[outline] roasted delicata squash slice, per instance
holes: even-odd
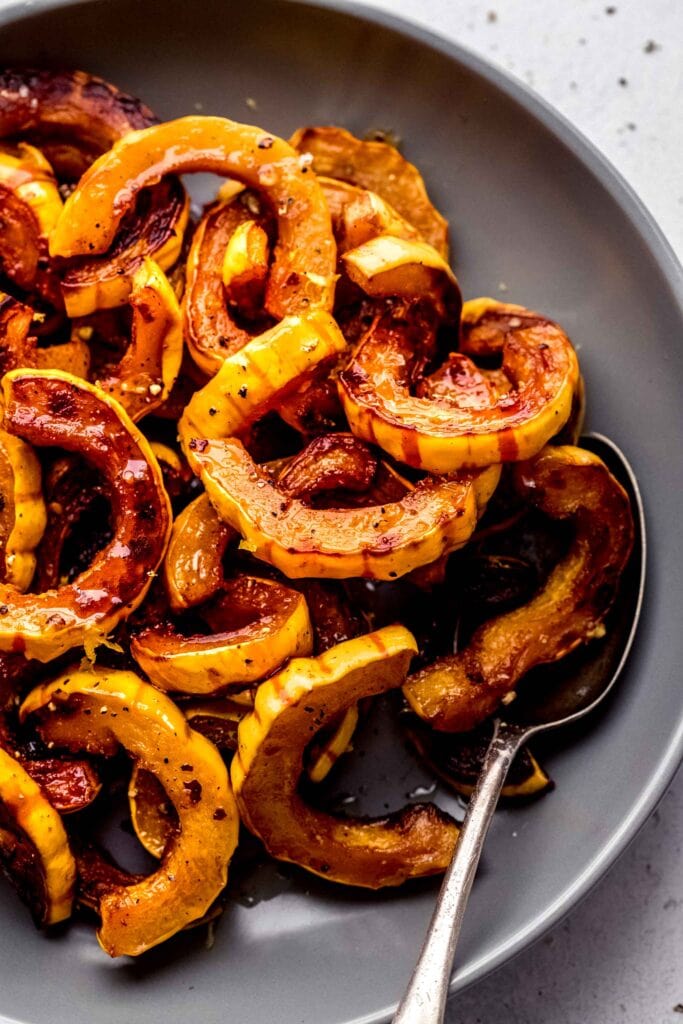
[[[219,370],[225,358],[240,350],[254,337],[273,325],[270,317],[264,316],[263,299],[269,264],[269,251],[256,253],[248,244],[248,239],[260,239],[258,249],[262,250],[267,218],[255,193],[250,191],[213,205],[204,214],[193,236],[186,267],[185,293],[183,298],[184,330],[190,355],[200,369],[211,376]],[[244,292],[226,293],[225,281],[227,276],[229,288],[246,274],[249,281],[259,284],[252,292],[248,309],[243,306]],[[230,305],[231,297],[242,317],[239,324]],[[258,312],[251,304],[257,292],[261,300]],[[252,323],[244,324],[244,314],[252,314]],[[236,235],[239,244],[232,242]]]
[[[299,129],[292,137],[291,144],[301,153],[312,157],[312,168],[317,175],[341,180],[376,193],[396,210],[400,215],[417,229],[424,240],[431,244],[442,257],[448,257],[448,226],[446,221],[429,200],[421,173],[401,155],[396,147],[382,140],[360,140],[343,128],[332,126],[318,126]]]
[[[238,817],[226,769],[215,747],[189,726],[181,711],[163,694],[131,672],[95,669],[87,672],[73,671],[31,692],[21,708],[22,717],[30,717],[46,740],[67,749],[110,755],[121,745],[138,767],[149,771],[158,779],[177,813],[179,827],[165,848],[159,869],[137,884],[111,887],[99,899],[100,928],[97,935],[101,945],[111,956],[135,956],[156,945],[203,916],[226,884],[228,865],[237,841]]]
[[[633,542],[633,517],[626,492],[598,457],[577,447],[549,446],[533,459],[516,467],[516,487],[526,500],[552,518],[571,521],[575,529],[572,545],[534,598],[522,607],[486,622],[476,630],[467,646],[456,654],[442,658],[411,676],[403,690],[414,711],[439,730],[466,733],[496,711],[502,700],[513,700],[518,683],[533,667],[559,660],[579,645],[604,634],[603,621],[615,597],[619,579],[628,560]]]
[[[191,464],[193,460],[189,450],[194,439],[217,438],[231,436],[243,430],[254,419],[260,417],[317,367],[331,361],[346,349],[346,343],[333,317],[327,313],[318,311],[307,315],[286,317],[274,327],[249,342],[241,350],[226,358],[215,376],[191,398],[179,423],[180,436]]]
[[[189,504],[175,519],[163,566],[163,578],[171,609],[177,613],[205,602],[214,597],[224,584],[223,559],[228,546],[237,536],[236,532],[219,518],[205,492]]]
[[[11,69],[0,72],[0,137],[26,136],[38,144],[47,160],[61,179],[76,181],[95,158],[110,148],[116,140],[136,129],[143,129],[155,123],[156,118],[146,106],[103,80],[79,71]],[[94,249],[86,248],[83,257],[60,269],[63,280],[62,294],[69,316],[82,316],[99,309],[124,304],[130,291],[132,275],[145,255],[153,257],[163,269],[169,269],[177,260],[188,219],[189,204],[184,189],[177,179],[158,183],[138,200],[123,221],[105,257],[93,256]],[[55,225],[55,207],[50,210],[50,234]],[[55,268],[49,267],[48,276],[53,280]],[[43,212],[36,209],[40,221]]]
[[[393,579],[466,543],[474,529],[481,510],[498,483],[499,467],[451,478],[425,478],[400,501],[361,508],[312,509],[278,489],[257,466],[237,439],[227,438],[221,441],[196,441],[190,459],[220,517],[241,533],[243,547],[292,578],[305,577]]]
[[[360,714],[358,704],[346,709],[321,742],[314,745],[307,763],[307,774],[311,782],[318,783],[324,780],[342,755],[351,751],[352,745],[352,740],[359,721]]]
[[[24,294],[58,309],[62,304],[58,280],[47,265],[47,240],[42,233],[38,217],[30,205],[16,194],[11,187],[0,180],[0,219],[2,227],[0,234],[0,268],[3,276]]]
[[[101,791],[102,783],[94,766],[86,759],[66,759],[54,757],[50,758],[22,758],[22,765],[30,776],[36,781],[54,809],[62,815],[75,814],[91,806]]]
[[[212,742],[223,753],[231,753],[237,749],[237,730],[239,723],[253,707],[255,690],[251,688],[241,692],[241,703],[233,698],[200,698],[186,702],[183,707],[183,711],[192,728],[199,732]]]
[[[372,237],[359,246],[344,253],[342,257],[344,268],[348,277],[368,295],[375,298],[419,299],[434,305],[446,321],[457,324],[461,306],[461,298],[459,284],[449,265],[432,246],[425,242],[386,234]]]
[[[320,185],[302,164],[297,153],[284,141],[258,128],[215,117],[190,116],[132,133],[120,140],[87,171],[66,203],[64,212],[51,237],[51,253],[64,257],[104,251],[110,246],[122,217],[140,191],[169,173],[208,171],[231,177],[256,190],[275,212],[278,233],[265,296],[265,307],[275,318],[306,313],[313,309],[330,310],[334,297],[336,252],[329,214]]]
[[[0,375],[14,369],[30,367],[62,370],[80,377],[86,377],[89,369],[90,355],[87,344],[74,332],[68,340],[39,347],[38,339],[34,334],[34,309],[11,296],[0,291]]]
[[[33,365],[35,356],[36,340],[30,334],[33,312],[31,308],[10,295],[0,291],[0,371],[3,373],[21,366]]]
[[[249,829],[260,838],[272,856],[295,864],[335,882],[372,888],[401,884],[405,879],[442,872],[450,861],[457,833],[455,822],[432,805],[417,805],[380,819],[335,818],[306,804],[297,790],[307,744],[327,720],[342,713],[361,699],[400,686],[416,648],[413,636],[401,626],[392,626],[340,644],[316,658],[292,660],[287,667],[258,688],[254,711],[244,718],[238,728],[238,749],[231,765],[231,776],[242,819]]]
[[[287,495],[308,501],[319,495],[340,490],[361,493],[367,492],[375,480],[378,469],[378,458],[368,445],[348,433],[336,432],[318,436],[296,455],[289,460],[277,477],[278,487]]]
[[[0,216],[3,224],[0,239],[0,265],[6,277],[23,291],[57,309],[61,309],[61,298],[58,278],[48,259],[48,237],[60,215],[63,204],[52,168],[41,152],[33,146],[20,142],[15,145],[0,144]]]
[[[189,219],[189,199],[178,179],[167,179],[142,195],[131,214],[124,218],[113,244],[104,256],[78,258],[70,261],[61,274],[61,290],[67,315],[74,318],[87,316],[97,310],[113,308],[134,301],[136,279],[146,260],[152,259],[161,270],[168,270],[174,266],[180,255]]]
[[[0,144],[0,183],[8,187],[32,209],[38,222],[42,236],[47,238],[59,218],[63,205],[54,173],[51,166],[39,149],[24,142],[19,142],[15,145]]]
[[[125,353],[117,365],[109,368],[96,382],[101,389],[121,403],[130,417],[136,421],[158,408],[167,398],[177,379],[180,369],[183,349],[182,316],[176,296],[166,276],[157,263],[145,257],[140,268],[133,275],[129,302],[132,309],[132,324],[130,341]]]
[[[557,324],[520,306],[500,303],[492,299],[479,299],[464,303],[462,321],[463,355],[494,355],[502,352],[503,369],[513,388],[487,401],[472,401],[469,387],[460,402],[453,390],[444,399],[419,397],[409,392],[412,353],[406,349],[401,331],[388,313],[364,337],[339,379],[340,395],[353,433],[379,445],[400,461],[437,473],[449,472],[464,466],[485,465],[531,458],[560,430],[569,417],[579,380],[578,362],[568,337]]]
[[[131,640],[131,654],[153,683],[162,689],[188,694],[209,694],[219,692],[229,686],[243,688],[269,675],[290,657],[311,653],[313,646],[312,632],[306,601],[301,594],[276,581],[249,576],[238,576],[223,583],[219,597],[199,611],[212,631],[207,635],[181,633],[170,620],[148,627]]]
[[[318,177],[332,218],[333,230],[340,254],[357,247],[379,235],[388,235],[411,240],[422,240],[418,230],[406,220],[388,203],[374,192],[349,184],[338,179]]]
[[[26,657],[48,662],[73,647],[97,642],[142,601],[164,554],[171,524],[170,506],[163,485],[161,472],[145,438],[139,432],[119,404],[94,386],[57,371],[15,370],[3,377],[4,430],[35,446],[56,446],[84,456],[104,477],[111,502],[114,537],[96,556],[91,565],[72,582],[39,594],[21,594],[12,584],[0,584],[0,651],[22,651]]]
[[[169,842],[179,832],[179,818],[174,806],[155,774],[135,763],[132,770],[128,788],[128,798],[132,825],[139,842],[149,854],[159,860],[162,858]]]
[[[31,908],[37,925],[44,927],[56,924],[70,917],[76,880],[76,867],[65,830],[59,814],[53,807],[38,784],[14,757],[0,747],[0,858],[5,871],[12,880],[22,897]]]
[[[143,103],[101,79],[80,71],[63,71],[44,69],[17,68],[3,70],[0,74],[0,138],[26,137],[36,144],[60,177],[69,180],[77,180],[93,159],[110,148],[116,140],[131,131],[146,127],[155,121],[154,115]]]
[[[179,828],[178,815],[158,779],[149,771],[134,765],[128,789],[128,795],[132,824],[137,837],[148,853],[160,860],[172,834]],[[191,728],[210,740],[224,757],[230,757],[237,748],[237,731],[239,723],[253,707],[253,696],[250,703],[240,704],[229,698],[198,699],[185,703],[182,709]]]
[[[251,219],[239,225],[229,240],[225,249],[222,265],[222,282],[228,303],[238,308],[253,319],[262,308],[269,267],[270,246],[267,231],[255,221]]]
[[[42,496],[40,463],[28,444],[0,429],[0,552],[3,564],[2,581],[22,592],[28,589],[34,574],[36,563],[35,551],[42,538],[47,521],[45,504]]]

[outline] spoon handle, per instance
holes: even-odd
[[[487,833],[510,766],[525,735],[522,728],[497,721],[476,786],[470,798],[465,818],[456,845],[453,858],[444,879],[422,949],[412,976],[391,1024],[442,1024],[444,1015],[455,950],[469,896]]]

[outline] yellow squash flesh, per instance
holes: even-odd
[[[30,206],[37,219],[42,235],[47,239],[62,213],[63,203],[52,167],[39,149],[22,141],[14,147],[0,146],[0,182],[13,190],[15,194]]]
[[[17,846],[29,843],[36,861],[32,865],[31,875],[35,885],[35,872],[40,876],[41,894],[31,892],[31,903],[40,905],[38,923],[44,926],[54,925],[68,918],[71,914],[76,878],[76,866],[60,816],[44,795],[40,787],[11,755],[0,747],[0,853],[9,858],[16,856]],[[12,828],[7,828],[2,822],[6,815]],[[7,870],[12,874],[11,862]]]
[[[134,422],[153,411],[166,400],[179,374],[183,349],[182,316],[176,295],[161,267],[153,260],[145,257],[141,267],[133,274],[129,300],[132,311],[131,339],[124,355],[118,364],[96,382],[99,387],[122,404]]]
[[[220,517],[241,533],[243,547],[292,578],[308,577],[393,579],[432,561],[466,543],[474,530],[477,518],[499,480],[499,467],[491,467],[482,473],[442,479],[428,478],[421,482],[400,501],[362,508],[313,509],[283,493],[261,472],[238,440],[227,438],[221,441],[203,442],[195,447],[191,461]]]
[[[237,596],[241,595],[249,620],[232,628],[205,635],[186,636],[168,630],[164,624],[146,629],[131,640],[131,654],[152,682],[162,690],[192,695],[206,695],[222,691],[227,686],[246,687],[270,674],[291,657],[310,653],[313,647],[312,629],[306,602],[302,595],[276,581],[247,576],[225,583],[228,595],[233,584]]]
[[[40,463],[28,444],[0,429],[0,496],[2,500],[2,511],[0,515],[0,549],[4,547],[4,570],[3,581],[23,592],[27,590],[32,580],[36,563],[35,550],[40,542],[46,526],[46,509],[42,494]]]
[[[291,316],[245,345],[241,350],[226,359],[217,374],[200,390],[193,395],[179,423],[179,429],[185,450],[191,463],[191,442],[195,439],[228,437],[238,433],[254,416],[263,411],[300,378],[311,371],[324,360],[330,359],[344,351],[346,343],[333,317],[325,312],[318,311],[305,316]]]
[[[342,713],[362,699],[400,686],[416,648],[414,638],[403,626],[391,626],[333,647],[317,658],[294,659],[287,667],[258,688],[254,710],[241,721],[238,730],[238,749],[231,765],[231,777],[243,821],[264,843],[271,856],[297,864],[315,874],[340,883],[375,888],[403,883],[406,879],[441,872],[449,862],[458,831],[454,823],[431,805],[414,806],[382,819],[335,818],[306,804],[298,792],[306,747],[323,723]]]
[[[31,692],[20,709],[23,720],[32,715],[43,737],[57,746],[107,755],[122,745],[136,765],[155,774],[178,813],[179,830],[166,846],[159,869],[142,881],[129,886],[113,885],[101,898],[99,906],[101,924],[97,935],[101,945],[112,956],[135,956],[160,943],[204,915],[226,884],[228,865],[237,841],[238,817],[226,769],[215,747],[189,727],[181,711],[163,694],[131,672],[97,669],[71,672]]]

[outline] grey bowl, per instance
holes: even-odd
[[[546,760],[558,787],[538,804],[498,813],[472,897],[453,986],[468,985],[533,941],[584,895],[624,848],[660,798],[683,753],[680,515],[683,423],[683,278],[667,244],[632,192],[577,133],[529,92],[458,48],[385,16],[342,4],[320,7],[270,0],[249,3],[109,0],[87,4],[11,4],[0,11],[0,63],[67,64],[97,72],[143,98],[164,118],[201,110],[259,123],[284,135],[302,123],[341,123],[359,132],[379,126],[399,133],[453,227],[455,261],[466,296],[494,293],[504,281],[507,298],[546,311],[565,325],[579,349],[588,384],[589,426],[616,439],[635,465],[645,500],[652,546],[645,615],[629,667],[608,710],[570,736],[558,737]],[[436,891],[432,883],[378,896],[339,889],[297,873],[261,865],[237,876],[234,906],[219,925],[210,951],[203,932],[185,936],[135,962],[109,962],[97,946],[91,929],[79,925],[49,940],[38,935],[8,887],[0,891],[0,1013],[23,1024],[109,1024],[144,1021],[261,1024],[379,1024],[388,1018],[414,962]],[[365,807],[397,806],[426,776],[385,737],[380,748],[357,760],[341,786],[366,785]],[[207,195],[208,182],[197,179],[199,195]]]

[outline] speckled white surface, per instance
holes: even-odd
[[[520,78],[571,120],[616,166],[647,205],[683,260],[683,118],[679,115],[683,96],[683,2],[676,0],[494,0],[467,4],[450,0],[366,0],[370,4],[414,20],[466,46]],[[675,1024],[683,1019],[683,771],[679,773],[667,796],[627,852],[586,900],[540,942],[487,979],[455,998],[449,1005],[447,1024]]]

